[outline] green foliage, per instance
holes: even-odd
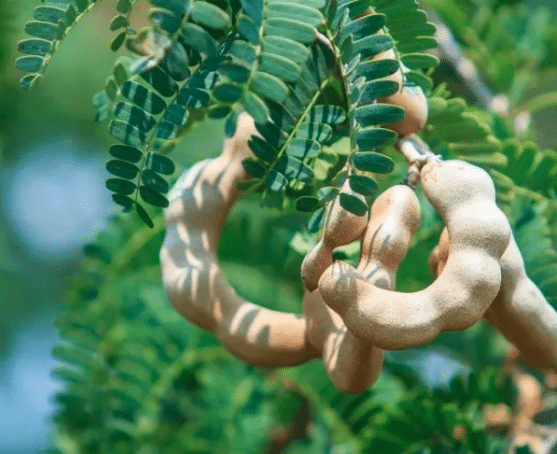
[[[304,423],[298,420],[308,410],[309,426],[298,441],[291,440],[290,450],[299,453],[321,452],[327,446],[349,453],[380,451],[392,453],[415,452],[426,449],[456,452],[463,447],[470,452],[490,452],[503,441],[485,433],[482,406],[485,402],[512,404],[515,392],[509,378],[494,368],[486,368],[469,376],[454,378],[449,387],[430,389],[410,370],[395,362],[388,362],[381,378],[371,390],[353,396],[340,393],[328,379],[319,360],[284,371],[270,371],[251,368],[234,359],[209,335],[183,320],[170,306],[164,295],[156,258],[164,227],[160,217],[155,218],[153,230],[143,226],[133,218],[120,216],[112,218],[97,239],[86,247],[86,258],[68,291],[66,312],[56,322],[64,343],[55,348],[54,354],[62,363],[52,373],[66,385],[56,397],[57,452],[136,452],[142,449],[152,449],[158,452],[210,452],[261,453],[269,447],[276,429]],[[303,216],[295,213],[288,215],[265,209],[257,219],[252,216],[257,201],[253,198],[241,201],[227,221],[220,243],[219,254],[229,279],[240,294],[259,304],[283,310],[300,311],[299,268],[303,255],[287,246],[304,221]],[[270,278],[243,279],[247,269],[253,277],[259,268],[265,269]],[[270,233],[265,239],[259,235],[262,230]]]

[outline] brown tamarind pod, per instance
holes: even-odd
[[[383,359],[383,351],[366,340],[357,337],[347,329],[341,317],[325,305],[318,290],[305,295],[304,312],[306,314],[308,338],[315,348],[322,351],[322,355],[328,374],[337,387],[345,392],[362,392],[375,382],[381,371]],[[414,193],[408,186],[397,185],[392,187],[379,196],[372,205],[370,219],[363,237],[358,271],[375,285],[383,288],[394,289],[397,269],[406,254],[410,238],[417,228],[420,216],[418,201]],[[400,228],[401,223],[410,229]]]
[[[229,211],[240,194],[235,183],[248,177],[241,164],[242,158],[252,155],[246,140],[256,132],[252,118],[244,113],[239,119],[237,133],[233,138],[225,141],[223,153],[218,158],[198,162],[182,176],[170,193],[170,206],[165,211],[167,230],[160,253],[163,281],[169,300],[179,313],[192,322],[214,333],[225,347],[233,354],[252,364],[269,366],[298,364],[319,355],[306,340],[306,321],[301,315],[270,310],[241,299],[227,281],[216,257],[216,248],[221,229]]]
[[[422,168],[421,179],[425,196],[436,209],[444,220],[451,239],[449,258],[443,271],[429,287],[418,292],[404,293],[381,289],[369,283],[348,264],[336,262],[324,273],[319,282],[319,289],[326,304],[341,315],[348,329],[357,336],[369,340],[372,344],[385,349],[399,349],[421,345],[430,341],[443,331],[465,329],[482,317],[497,294],[501,284],[500,258],[508,245],[510,234],[510,227],[505,216],[495,203],[495,190],[492,180],[486,172],[479,168],[461,161],[455,160],[442,162],[431,161]]]
[[[358,216],[346,210],[341,206],[339,197],[336,197],[330,204],[328,210],[324,228],[321,240],[317,244],[306,256],[303,261],[301,273],[303,282],[306,288],[310,291],[314,291],[317,287],[318,280],[322,274],[331,264],[334,249],[338,247],[350,244],[362,235],[367,225],[367,216]],[[348,180],[342,186],[342,191],[356,195],[350,188]]]
[[[522,257],[513,235],[512,235],[507,248],[501,258],[501,266],[502,278],[500,290],[485,315],[488,321],[503,333],[506,338],[517,346],[524,359],[533,366],[550,369],[557,372],[557,313],[547,301],[539,289],[527,276]],[[429,258],[436,275],[440,275],[448,258],[448,254],[441,254],[441,250],[445,251],[450,243],[448,233],[445,229],[442,233],[439,244]]]

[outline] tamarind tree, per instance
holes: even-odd
[[[414,0],[150,0],[149,25],[136,31],[131,21],[140,1],[118,0],[108,33],[115,33],[110,49],[121,52],[104,87],[92,97],[97,121],[106,123],[114,142],[108,151],[106,186],[124,213],[112,216],[94,242],[86,246],[83,264],[68,289],[66,310],[56,323],[63,341],[53,352],[64,364],[53,373],[65,383],[57,397],[55,452],[121,453],[221,452],[336,452],[443,453],[550,452],[554,411],[555,394],[548,386],[534,404],[522,384],[531,376],[546,380],[557,370],[557,151],[540,149],[517,125],[530,108],[548,101],[540,95],[524,102],[525,85],[557,54],[553,41],[537,37],[544,50],[528,60],[518,44],[514,61],[527,61],[514,75],[501,57],[509,49],[484,34],[504,28],[510,14],[519,23],[516,40],[534,34],[523,6],[486,2],[475,14],[469,1],[427,2],[432,17]],[[36,86],[66,34],[103,0],[44,0],[34,11],[16,61],[23,89]],[[473,368],[469,376],[455,376],[448,387],[430,387],[394,350],[423,346],[444,351]],[[221,155],[174,163],[171,151],[185,141],[200,122],[219,119],[225,141]],[[456,70],[473,67],[459,82],[471,84],[469,102],[450,93],[447,72],[457,55]],[[454,31],[468,57],[450,51],[455,39],[436,15],[440,15]],[[520,350],[520,360],[512,359],[500,333]],[[489,90],[509,93],[501,109]],[[491,86],[485,89],[473,64],[482,69]]]

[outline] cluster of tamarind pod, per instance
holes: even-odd
[[[410,242],[420,223],[420,205],[411,185],[397,184],[379,195],[372,205],[369,217],[355,215],[342,208],[337,198],[329,204],[321,240],[304,258],[301,273],[305,289],[302,314],[280,312],[264,308],[240,298],[228,282],[217,260],[216,251],[220,233],[229,211],[240,195],[237,183],[249,177],[242,165],[242,160],[253,155],[246,142],[257,133],[250,115],[241,114],[235,137],[225,140],[223,152],[219,157],[198,162],[181,176],[169,195],[170,205],[165,211],[167,231],[160,254],[164,285],[171,303],[186,319],[213,333],[230,352],[248,363],[263,366],[290,366],[321,357],[331,379],[340,390],[353,393],[363,391],[373,384],[381,372],[384,351],[425,345],[444,331],[464,330],[484,317],[519,348],[525,360],[532,365],[557,372],[557,314],[525,272],[523,261],[504,213],[496,206],[494,185],[488,174],[478,167],[456,160],[443,161],[433,155],[410,156],[409,180],[421,183],[425,196],[445,222],[446,227],[430,257],[430,264],[437,279],[427,288],[413,293],[397,292],[395,286],[398,267],[407,254]],[[412,105],[422,106],[423,94],[406,94],[402,98],[409,112],[405,124],[394,125],[401,135],[410,135],[422,128],[427,114],[412,115]],[[361,239],[360,260],[356,268],[343,261],[333,261],[333,249],[351,243]],[[343,191],[351,191],[347,184]]]
[[[164,282],[170,301],[184,317],[215,334],[230,352],[249,363],[267,366],[294,365],[321,356],[334,383],[347,393],[366,390],[378,378],[382,363],[382,349],[400,349],[428,343],[443,331],[462,330],[484,317],[516,345],[531,365],[557,371],[557,314],[525,273],[522,259],[506,218],[496,205],[494,186],[487,172],[464,162],[431,160],[420,168],[420,177],[425,195],[444,220],[447,226],[429,260],[437,278],[428,288],[414,293],[395,292],[396,271],[407,253],[410,241],[420,222],[420,208],[414,191],[407,185],[395,185],[376,198],[368,218],[346,212],[336,200],[331,202],[321,240],[306,257],[302,266],[302,276],[306,289],[303,302],[303,315],[273,311],[242,300],[228,283],[216,257],[216,248],[221,230],[230,209],[240,194],[235,183],[248,177],[241,164],[242,159],[251,154],[247,141],[254,131],[251,118],[243,114],[236,137],[226,140],[222,156],[197,163],[182,176],[170,194],[171,204],[165,213],[167,230],[160,256]],[[342,261],[333,261],[333,250],[361,238],[361,258],[356,268]]]

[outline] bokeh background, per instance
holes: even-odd
[[[103,183],[107,176],[104,166],[111,142],[106,127],[95,123],[91,97],[104,86],[105,77],[111,72],[114,56],[109,47],[113,34],[107,30],[115,11],[115,0],[107,0],[74,28],[55,55],[37,89],[25,93],[18,85],[20,74],[12,64],[17,56],[17,42],[24,37],[23,28],[39,0],[0,0],[0,358],[0,453],[31,453],[49,447],[54,432],[49,417],[53,410],[51,397],[60,384],[49,375],[56,361],[51,358],[51,349],[57,341],[54,320],[61,310],[64,287],[82,256],[82,245],[101,229],[107,216],[116,209]],[[522,59],[526,53],[539,67],[556,49],[547,50],[545,34],[540,55],[535,55],[536,37],[542,39],[534,21],[527,30],[518,30],[517,59],[509,63],[503,59],[482,68],[481,48],[473,46],[469,31],[474,29],[473,18],[496,2],[481,1],[455,2],[427,1],[452,28],[466,53],[480,68],[482,75],[494,91],[511,93],[510,104],[520,114],[520,105],[556,84],[557,74],[548,62],[549,71],[541,85],[530,86],[528,76],[533,70]],[[172,154],[176,162],[188,162],[219,150],[220,144],[221,124],[204,122]],[[536,138],[542,147],[556,146],[555,107],[543,105],[535,114]],[[538,18],[547,33],[555,35],[556,1],[532,0],[528,2],[506,2],[524,5],[524,14]],[[431,356],[422,362],[423,373],[432,381],[445,381],[462,366]],[[437,79],[448,80],[451,90],[481,104],[459,81],[449,65],[441,65]],[[139,28],[146,17],[147,2],[139,0],[131,23]],[[458,9],[465,3],[470,9]]]

